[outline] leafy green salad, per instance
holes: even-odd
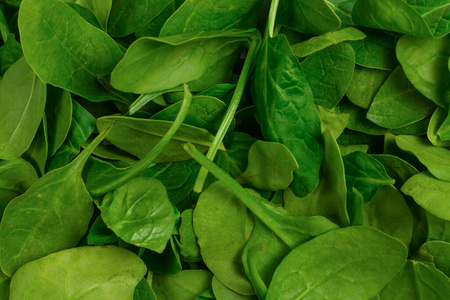
[[[202,300],[387,299],[449,299],[450,285],[450,1],[444,0],[0,0],[0,299],[22,300],[57,299]]]

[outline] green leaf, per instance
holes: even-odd
[[[11,290],[10,299],[36,299],[57,298],[74,299],[78,298],[105,299],[131,299],[136,286],[146,272],[145,266],[138,256],[127,250],[112,246],[80,247],[58,252],[28,263],[17,271],[11,282]]]
[[[312,1],[304,0],[281,0],[278,7],[277,17],[276,19],[279,24],[303,33],[309,33],[318,35],[337,30],[341,27],[341,21],[327,1],[323,0]]]
[[[385,169],[381,163],[367,154],[359,151],[355,151],[343,157],[346,177],[345,178],[348,189],[355,188],[364,196],[364,202],[369,202],[376,194],[382,186],[393,184],[395,181],[388,176]]]
[[[133,300],[157,300],[156,296],[150,286],[148,281],[144,278],[139,282],[134,291],[133,298]]]
[[[202,261],[199,245],[198,245],[193,226],[193,209],[185,209],[181,214],[181,224],[179,230],[179,242],[177,239],[177,244],[180,250],[180,254],[183,260],[187,262],[197,262]]]
[[[46,98],[46,90],[45,85],[39,79],[30,67],[25,59],[21,58],[6,72],[0,83],[0,106],[7,109],[0,110],[0,148],[0,159],[10,160],[19,157],[29,148],[41,122],[44,113]]]
[[[173,208],[168,198],[166,189],[159,181],[146,177],[136,177],[114,191],[107,194],[105,196],[98,206],[100,207],[102,217],[106,225],[114,231],[118,237],[129,243],[161,253],[163,252],[175,226],[175,217]]]
[[[37,171],[40,177],[45,173],[45,169],[48,152],[48,146],[47,123],[45,113],[43,118],[36,134],[29,148],[23,153],[21,157],[31,163]]]
[[[28,190],[33,183],[38,180],[38,177],[36,171],[31,164],[20,158],[7,161],[0,160],[0,216],[2,215],[9,201],[22,194]]]
[[[447,124],[445,124],[446,119],[448,116],[448,111],[440,107],[437,107],[432,116],[429,125],[427,129],[427,135],[428,139],[433,145],[442,147],[446,147],[450,146],[450,142],[447,140],[441,139],[439,133],[442,133],[444,131]]]
[[[342,133],[347,125],[349,118],[349,114],[343,113],[337,113],[333,110],[327,109],[319,105],[316,105],[316,109],[320,117],[322,125],[322,131],[330,131],[334,137],[339,137]]]
[[[277,268],[267,293],[266,300],[279,299],[334,298],[348,298],[367,299],[374,296],[388,283],[392,280],[405,263],[407,255],[407,249],[400,241],[369,227],[350,227],[331,231],[301,245],[289,253]]]
[[[430,265],[436,268],[442,272],[448,277],[450,276],[450,243],[446,242],[438,241],[431,241],[426,243],[421,246],[417,253],[416,259],[419,259],[425,263]]]
[[[92,0],[71,0],[82,6],[91,10],[96,16],[104,29],[107,29],[107,24],[111,9],[113,0],[104,0],[100,1]]]
[[[450,242],[450,221],[447,221],[439,218],[427,212],[426,216],[428,231],[427,241],[437,240],[441,240],[446,242]]]
[[[413,217],[405,200],[400,192],[393,186],[388,185],[382,187],[371,201],[364,204],[364,225],[373,227],[387,234],[400,240],[407,246],[410,244],[413,232]]]
[[[446,221],[450,221],[450,203],[448,200],[448,196],[450,193],[450,183],[448,182],[439,180],[432,176],[429,172],[425,171],[413,176],[402,186],[401,191],[405,194],[413,197],[416,203],[432,214]]]
[[[241,294],[250,295],[254,293],[252,287],[245,274],[241,259],[242,253],[245,245],[250,237],[254,224],[253,217],[245,205],[221,183],[217,182],[210,185],[200,196],[193,215],[193,220],[194,230],[197,237],[201,252],[202,257],[205,263],[214,275],[225,285],[229,288]]]
[[[360,107],[364,109],[369,109],[370,106],[377,93],[391,73],[391,72],[385,70],[373,69],[357,66],[355,68],[352,79],[346,91],[346,95],[351,102],[355,105]]]
[[[286,37],[281,34],[273,38],[265,38],[260,50],[252,86],[252,94],[256,109],[256,116],[261,126],[262,132],[266,140],[282,143],[291,151],[300,167],[294,173],[294,181],[291,186],[296,196],[305,196],[314,190],[318,183],[318,174],[323,158],[323,140],[320,119],[314,105],[313,96],[297,58],[293,55]]]
[[[223,284],[215,277],[213,277],[212,282],[212,289],[216,300],[245,300],[258,299],[254,296],[248,296],[239,294],[228,288]]]
[[[382,290],[378,296],[378,299],[384,300],[400,298],[413,299],[445,299],[450,292],[450,282],[448,277],[447,277],[441,272],[420,262],[412,260],[408,260],[406,264],[397,276]]]
[[[123,117],[108,116],[97,119],[97,127],[100,132],[115,122],[115,125],[106,139],[120,149],[125,151],[139,158],[146,156],[151,150],[161,139],[174,122],[169,121]],[[170,162],[181,161],[189,159],[189,155],[184,152],[182,145],[187,142],[192,142],[201,147],[202,151],[206,151],[213,140],[214,136],[204,129],[188,125],[182,124],[171,140],[169,144],[161,155],[157,158],[156,162]],[[225,150],[222,144],[221,150]]]
[[[408,36],[404,36],[397,42],[396,52],[399,60],[407,77],[418,91],[441,107],[445,108],[449,108],[450,104],[450,85],[447,83],[450,82],[450,71],[446,65],[450,56],[450,36],[445,37],[438,39],[430,39]]]
[[[399,190],[403,184],[411,177],[420,172],[416,168],[406,161],[398,157],[392,155],[386,154],[375,154],[377,155],[370,155],[381,163],[382,163],[387,173],[391,178],[395,180],[395,185]]]
[[[312,91],[315,104],[331,109],[342,99],[351,81],[355,64],[355,55],[353,50],[348,43],[342,43],[327,48],[311,55],[301,62],[301,67]]]
[[[116,66],[111,76],[111,83],[113,87],[124,92],[130,92],[142,94],[164,91],[187,83],[191,90],[203,90],[223,81],[226,76],[233,66],[240,54],[242,47],[248,43],[248,38],[253,34],[254,30],[243,31],[239,30],[227,30],[218,32],[196,33],[198,32],[160,38],[146,37],[139,39],[129,47],[125,56]]]
[[[262,2],[262,0],[249,0],[245,1],[235,0],[221,1],[198,0],[194,1],[186,1],[181,6],[167,21],[162,28],[160,34],[161,37],[185,33],[207,31],[213,31],[225,29],[242,29],[253,28],[257,24]]]
[[[171,275],[179,273],[182,269],[182,265],[180,259],[177,246],[172,235],[164,251],[160,253],[148,250],[145,250],[144,254],[141,257],[147,266],[148,270],[155,273],[162,274]]]
[[[362,26],[393,31],[409,35],[424,37],[429,38],[434,37],[438,38],[446,35],[449,31],[449,17],[446,11],[450,5],[447,0],[418,1],[416,0],[409,1],[397,0],[383,1],[371,0],[357,0],[352,12],[352,18],[355,23]]]
[[[169,275],[171,276],[155,274],[153,277],[152,287],[158,300],[188,299],[194,299],[202,293],[211,287],[212,275],[210,271],[198,269],[200,270],[184,270],[175,275]]]
[[[390,132],[395,135],[416,135],[421,136],[419,135],[424,135],[428,132],[427,131],[431,117],[433,115],[430,115],[425,118],[421,120],[406,126],[396,129],[392,129]]]
[[[282,144],[270,142],[257,141],[249,148],[248,159],[248,165],[246,170],[236,179],[238,182],[248,184],[256,188],[265,190],[274,191],[285,189],[290,185],[293,179],[293,171],[298,169],[298,165],[288,148],[287,148]]]
[[[102,218],[100,214],[94,222],[90,228],[88,233],[87,238],[88,245],[101,246],[107,244],[111,244],[116,243],[119,239],[115,233],[107,227]]]
[[[319,185],[312,193],[303,198],[295,197],[290,190],[285,190],[283,195],[284,203],[284,207],[289,214],[308,216],[324,216],[335,223],[342,227],[349,225],[349,220],[346,209],[346,196],[347,192],[345,178],[344,166],[340,151],[333,135],[328,131],[324,131],[325,145],[325,152],[324,161],[321,168]]]
[[[112,2],[112,4],[107,24],[107,30],[109,35],[115,37],[123,37],[135,32],[146,25],[160,13],[172,0],[117,0]]]
[[[393,70],[397,67],[398,63],[395,53],[395,48],[398,38],[390,33],[366,28],[367,29],[361,29],[367,37],[363,40],[349,42],[355,51],[356,63],[357,64],[364,67],[382,70]]]
[[[95,102],[110,100],[126,101],[110,93],[100,84],[99,79],[110,74],[114,67],[123,56],[122,52],[115,42],[104,32],[91,25],[61,0],[24,0],[21,6],[19,17],[19,25],[23,50],[27,60],[43,82],[50,83]]]
[[[29,262],[55,252],[76,246],[87,230],[93,213],[93,206],[92,199],[85,187],[81,174],[83,166],[94,148],[102,141],[107,133],[107,129],[99,135],[86,149],[69,164],[46,174],[33,184],[25,193],[11,201],[6,208],[0,227],[0,264],[4,273],[12,276],[20,267]]]
[[[399,148],[403,150],[414,154],[419,160],[422,163],[428,168],[429,172],[435,176],[436,178],[450,182],[450,151],[444,148],[431,145],[427,140],[418,136],[409,136],[401,135],[396,137],[396,142]]]
[[[21,44],[16,41],[15,35],[11,33],[3,46],[0,47],[0,64],[1,62],[0,72],[3,76],[7,70],[17,61],[23,56]]]
[[[436,106],[433,102],[429,100],[424,96],[409,82],[400,65],[391,74],[378,91],[367,113],[366,118],[378,125],[385,128],[394,129],[400,128],[417,122],[425,118],[433,112]]]
[[[327,33],[317,36],[303,42],[292,45],[292,50],[295,56],[300,57],[306,57],[317,52],[325,49],[331,46],[339,44],[346,41],[353,41],[365,39],[366,35],[358,29],[351,27],[339,30]]]
[[[441,139],[441,140],[448,141],[450,140],[450,111],[439,129],[437,133]]]

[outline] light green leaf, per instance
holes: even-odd
[[[416,260],[417,258],[426,263],[436,268],[442,272],[448,277],[450,277],[450,243],[441,241],[431,241],[426,243],[421,246],[417,253]]]
[[[210,288],[213,275],[209,271],[200,269],[196,270],[184,270],[174,275],[166,275],[154,274],[153,279],[152,287],[158,300],[190,299],[194,299],[202,293]]]
[[[334,111],[323,107],[319,105],[316,105],[316,109],[320,117],[322,124],[322,131],[330,131],[336,138],[340,136],[344,130],[347,125],[349,118],[349,114],[345,113],[337,113]]]
[[[449,112],[447,115],[447,116],[442,124],[438,130],[437,134],[438,134],[442,141],[449,141],[450,139],[450,110]]]
[[[440,107],[437,107],[432,116],[429,125],[427,129],[427,135],[428,139],[433,145],[443,147],[450,147],[450,141],[445,139],[445,134],[446,128],[449,128],[446,121],[448,117],[448,111]],[[439,135],[442,134],[443,138]]]

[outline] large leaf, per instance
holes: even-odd
[[[256,106],[256,115],[261,127],[264,137],[268,140],[282,143],[289,149],[296,159],[300,168],[294,171],[294,181],[291,187],[297,196],[305,196],[314,190],[318,183],[320,166],[322,162],[324,150],[320,119],[314,105],[313,95],[297,59],[293,54],[285,36],[279,35],[273,38],[266,37],[260,50],[252,86],[253,99]]]
[[[10,300],[37,299],[78,299],[82,298],[97,299],[131,299],[137,284],[146,273],[146,269],[144,264],[137,255],[125,249],[112,246],[99,247],[79,247],[58,252],[28,263],[17,271],[11,282]]]
[[[99,79],[109,76],[114,67],[124,55],[119,47],[106,33],[91,25],[64,2],[59,0],[23,0],[19,15],[19,27],[24,54],[27,60],[43,82],[52,84],[84,97],[92,101],[118,100],[123,101],[120,97],[115,96],[109,92],[100,84]]]
[[[406,261],[407,249],[400,241],[369,227],[351,227],[334,230],[319,236],[312,240],[301,245],[289,253],[276,269],[267,294],[266,300],[278,299],[341,298],[367,299],[376,295],[388,283],[392,280]]]
[[[21,58],[6,72],[0,84],[0,105],[2,108],[0,112],[0,159],[10,160],[18,157],[24,153],[32,143],[33,138],[37,131],[40,123],[43,117],[46,99],[46,87],[39,79],[30,67],[25,59]]]

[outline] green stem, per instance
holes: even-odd
[[[232,122],[238,107],[251,71],[252,66],[261,41],[259,36],[252,39],[246,59],[234,93],[220,127],[208,151],[206,156],[209,160],[213,160]],[[203,167],[201,168],[194,186],[194,191],[198,193],[202,191],[208,172],[208,170]]]
[[[179,112],[175,120],[172,125],[166,133],[153,149],[142,159],[127,170],[124,175],[109,183],[98,188],[94,189],[90,192],[93,197],[103,195],[121,186],[147,169],[162,152],[169,143],[173,136],[182,124],[188,112],[192,97],[187,85],[184,85],[185,92],[183,101]]]
[[[266,27],[266,33],[268,33],[270,38],[273,38],[274,34],[275,21],[278,7],[279,3],[279,0],[272,0],[269,12],[268,19]]]

